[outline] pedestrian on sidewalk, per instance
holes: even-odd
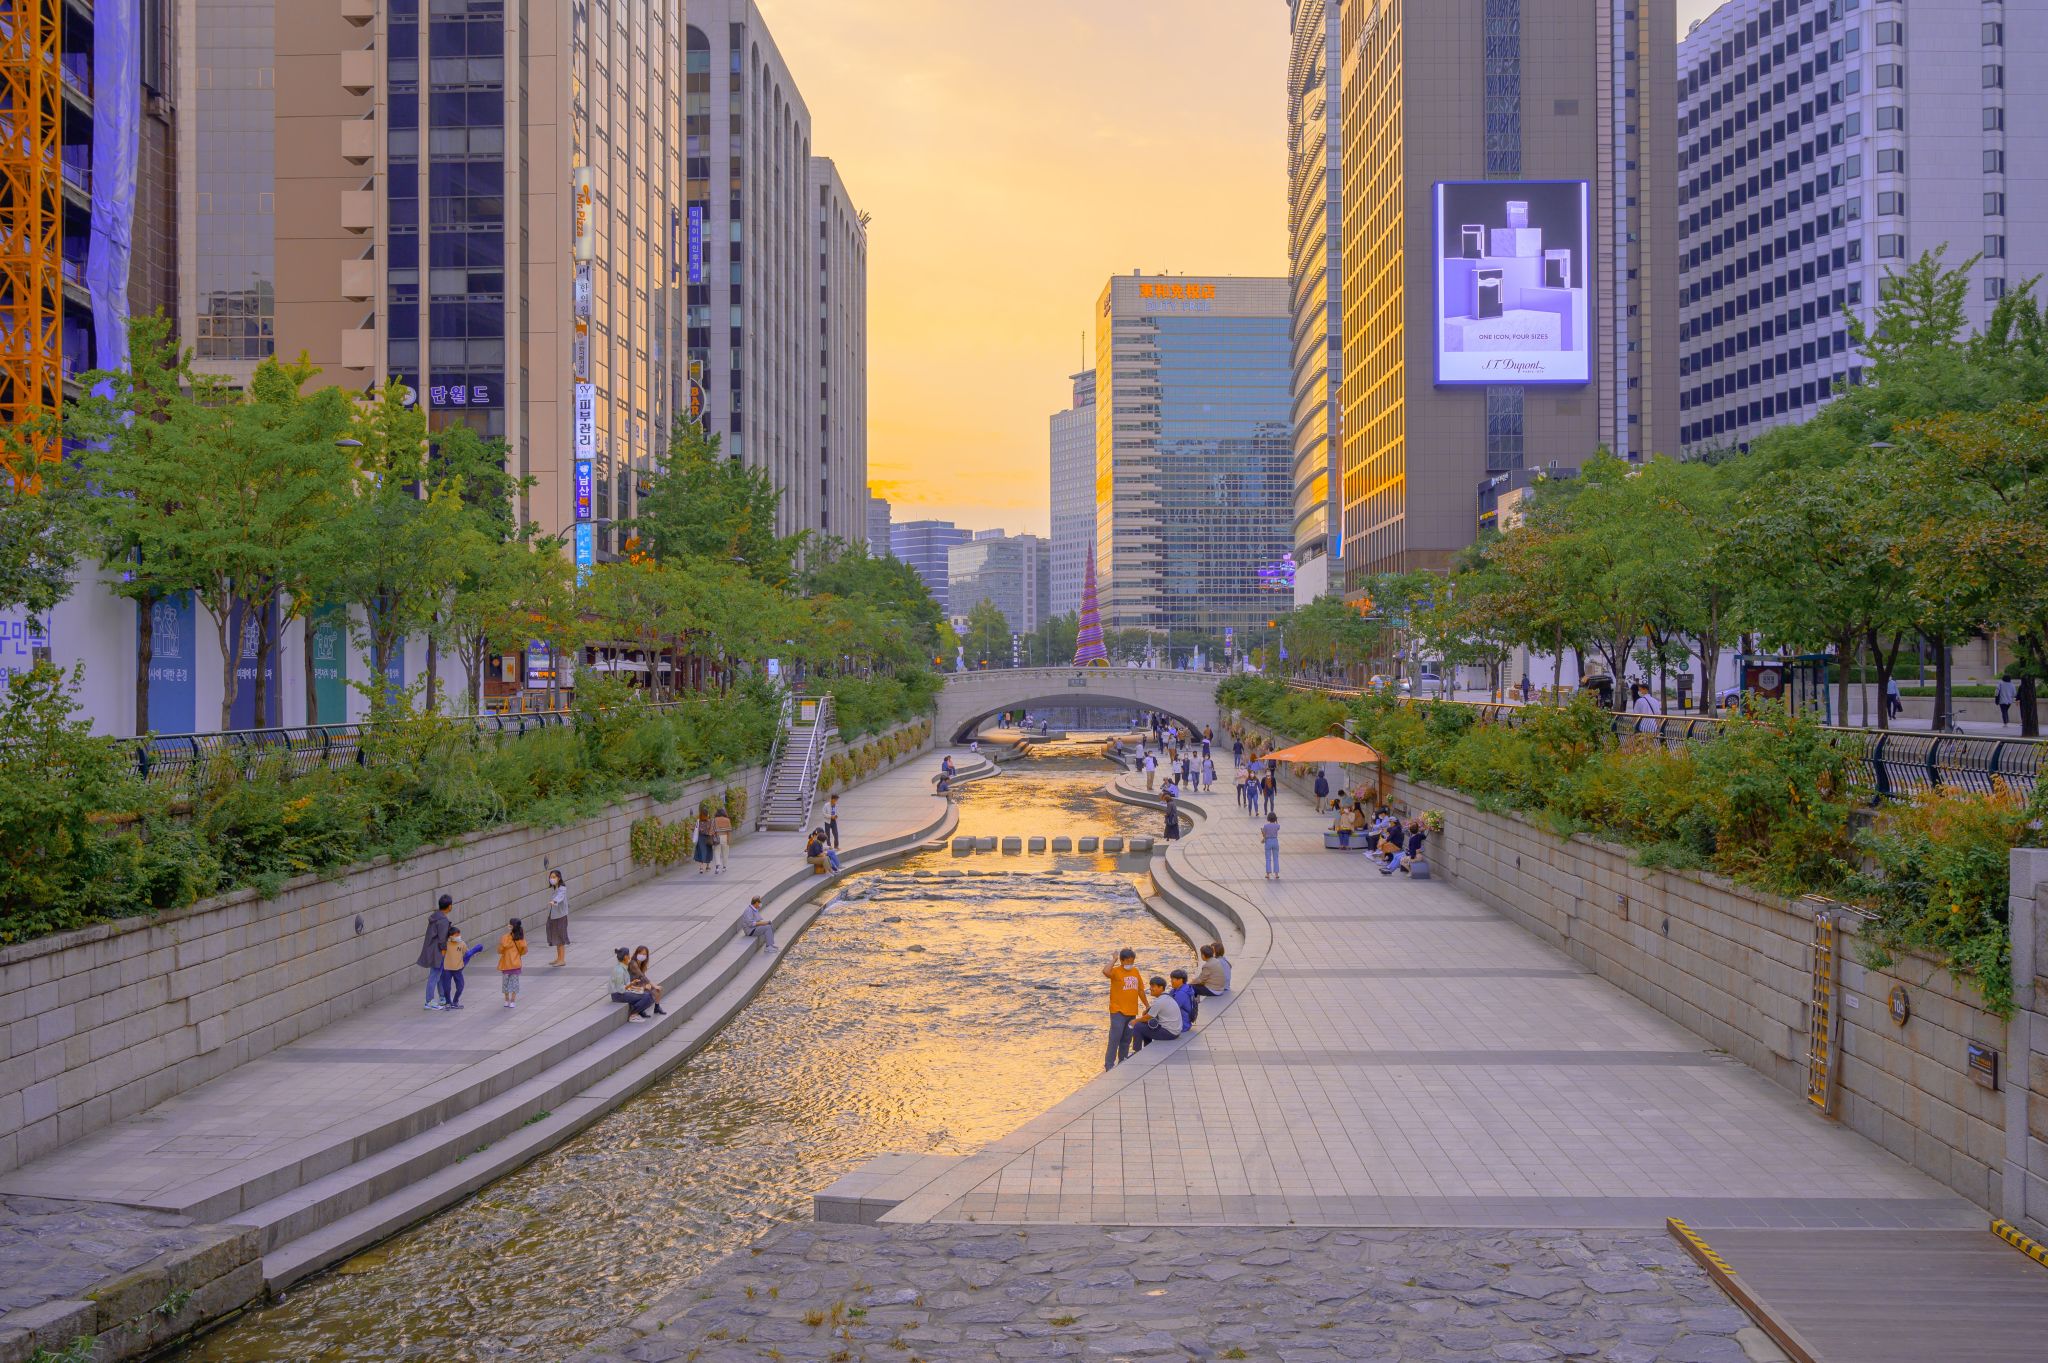
[[[1169,840],[1177,840],[1179,833],[1179,820],[1177,812],[1177,802],[1174,791],[1170,786],[1164,802],[1164,836]]]
[[[1244,745],[1241,738],[1234,738],[1232,748],[1234,765],[1241,768],[1243,764],[1244,750]]]
[[[568,892],[562,872],[556,869],[548,871],[549,897],[544,931],[546,943],[555,949],[555,959],[551,964],[556,967],[566,966],[566,949],[570,945]]]
[[[727,807],[720,806],[713,821],[715,866],[714,874],[722,873],[727,869],[732,838],[733,824]]]
[[[1150,994],[1145,1014],[1129,1027],[1137,1049],[1142,1049],[1151,1042],[1177,1039],[1181,1033],[1181,1012],[1179,1004],[1167,990],[1167,979],[1156,975],[1150,978]]]
[[[1259,788],[1263,799],[1265,813],[1270,818],[1274,815],[1277,784],[1276,772],[1269,765],[1268,769],[1261,775]]]
[[[1214,759],[1207,754],[1205,745],[1205,755],[1202,760],[1201,781],[1200,788],[1204,794],[1212,790],[1216,774]]]
[[[466,944],[459,930],[452,928],[445,947],[441,985],[443,1007],[447,1010],[461,1010],[464,1006],[462,1000],[466,982],[466,966],[468,959],[482,949],[481,945],[470,947]]]
[[[1903,714],[1903,703],[1901,689],[1898,680],[1895,676],[1887,679],[1886,686],[1886,695],[1890,717],[1896,719]]]
[[[653,1014],[665,1014],[665,1009],[661,1006],[662,988],[652,977],[650,963],[650,949],[645,945],[639,945],[634,951],[629,961],[629,974],[631,985],[636,990],[649,993],[654,997]]]
[[[428,1010],[438,1010],[444,1006],[440,1001],[443,992],[442,983],[446,947],[453,928],[451,914],[452,896],[444,894],[439,897],[436,908],[430,916],[417,964],[428,970],[424,1007]]]
[[[1134,949],[1127,947],[1120,950],[1113,961],[1101,970],[1110,983],[1108,1039],[1104,1069],[1108,1071],[1130,1055],[1135,1039],[1131,1026],[1145,1011],[1143,978],[1135,966],[1136,954]]]
[[[695,826],[692,856],[700,875],[710,872],[714,856],[713,850],[715,843],[711,820],[708,814],[700,810]]]
[[[1261,834],[1264,852],[1265,873],[1268,879],[1279,879],[1279,838],[1280,826],[1276,815],[1269,810]]]
[[[1148,791],[1153,789],[1155,781],[1158,762],[1156,756],[1148,752],[1144,758],[1145,786]]]
[[[521,918],[510,919],[507,932],[500,937],[498,967],[501,977],[501,991],[506,1009],[515,1009],[520,990],[523,960],[528,948]]]
[[[629,966],[629,949],[623,946],[615,947],[615,964],[610,974],[610,1001],[627,1005],[631,1019],[640,1020],[647,1018],[654,1002],[651,994],[634,990],[631,986],[632,978]]]
[[[841,846],[838,822],[839,804],[839,796],[835,794],[830,797],[823,827],[832,848],[836,850]]]
[[[1247,772],[1246,781],[1246,795],[1245,806],[1249,817],[1256,819],[1259,815],[1259,809],[1261,790],[1261,779],[1256,770],[1256,762]]]
[[[739,927],[743,934],[759,941],[764,953],[772,953],[777,950],[773,921],[763,913],[761,897],[755,895],[740,915]]]
[[[2011,723],[2011,708],[2017,698],[2017,688],[2011,677],[2002,677],[1995,690],[1994,699],[2000,711],[2002,727]]]
[[[1331,788],[1324,770],[1318,767],[1313,788],[1318,805],[1329,796]]]

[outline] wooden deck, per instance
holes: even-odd
[[[1790,1326],[1815,1351],[1816,1363],[2039,1363],[2048,1360],[2048,1270],[1989,1232],[1944,1230],[1850,1231],[1713,1230],[1702,1234],[1768,1312]]]

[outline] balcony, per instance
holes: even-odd
[[[341,337],[341,365],[348,369],[373,369],[376,364],[378,331],[370,328],[356,328],[343,331]]]
[[[363,164],[374,159],[377,151],[377,122],[373,119],[359,119],[343,122],[340,126],[340,147],[342,158],[354,164]]]
[[[340,262],[340,282],[341,296],[348,301],[368,301],[376,297],[376,262],[371,259],[354,259]]]
[[[368,93],[377,84],[377,54],[371,50],[350,50],[340,53],[340,68],[341,84],[349,93],[359,95]]]
[[[377,196],[375,190],[365,189],[353,191],[343,191],[340,196],[340,224],[345,230],[356,233],[365,233],[373,230],[376,224]]]
[[[340,15],[346,22],[359,27],[367,25],[375,19],[376,0],[339,0]]]

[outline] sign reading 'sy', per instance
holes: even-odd
[[[1435,184],[1436,280],[1436,382],[1440,384],[1583,384],[1591,381],[1590,188],[1586,181],[1478,181]]]

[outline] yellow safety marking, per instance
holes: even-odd
[[[1725,1273],[1732,1275],[1734,1270],[1694,1231],[1682,1221],[1675,1218],[1667,1218],[1667,1226],[1691,1247],[1696,1254]]]
[[[1992,1219],[1990,1226],[1992,1232],[2038,1264],[2048,1268],[2048,1247],[2036,1241],[2002,1219]]]

